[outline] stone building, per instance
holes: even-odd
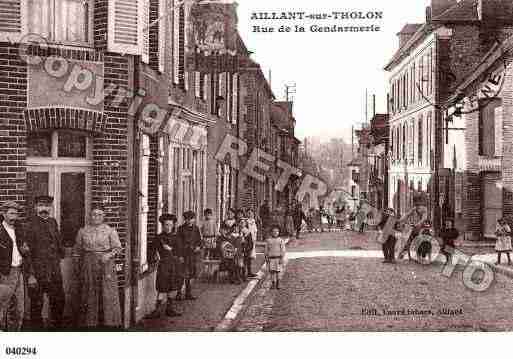
[[[426,11],[426,22],[422,24],[409,24],[398,34],[400,47],[384,69],[390,72],[389,90],[390,134],[391,147],[389,175],[389,201],[399,213],[405,213],[412,205],[413,193],[418,192],[426,194],[436,225],[441,213],[441,201],[433,195],[444,180],[442,175],[439,183],[432,181],[432,174],[443,158],[442,116],[440,109],[451,93],[455,85],[467,76],[498,39],[504,38],[510,30],[512,2],[504,0],[433,0]]]

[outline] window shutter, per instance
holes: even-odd
[[[224,98],[225,99],[224,104],[225,105],[224,108],[227,108],[228,99],[226,94],[227,90],[227,73],[225,72],[219,74],[219,91],[218,95]]]
[[[27,18],[28,14],[27,9],[27,0],[0,0],[0,41],[18,42],[23,35],[27,33]]]
[[[232,123],[237,123],[238,119],[237,117],[238,115],[238,109],[239,105],[238,100],[238,74],[234,72],[233,77],[233,91],[232,108],[233,112],[232,117]]]
[[[494,115],[495,119],[495,142],[494,140],[495,146],[495,156],[502,156],[503,154],[503,109],[500,105],[499,107],[496,107],[494,111],[495,111]]]
[[[200,72],[196,71],[194,81],[195,79],[195,94],[196,98],[201,98],[201,76],[202,76]]]
[[[159,0],[159,10],[158,14],[159,18],[158,47],[159,52],[158,55],[159,67],[159,71],[163,73],[165,70],[166,52],[165,45],[167,22],[165,17],[163,17],[167,11],[167,0]]]
[[[149,0],[141,0],[138,2],[139,6],[139,18],[140,16],[139,24],[140,28],[139,33],[140,38],[139,39],[140,53],[142,57],[142,62],[149,64],[149,34],[150,30],[149,25]]]
[[[140,55],[140,33],[142,28],[139,15],[141,7],[136,0],[109,0],[108,11],[108,50],[112,52],[135,55]]]
[[[180,81],[179,72],[180,74],[180,68],[179,64],[180,60],[179,56],[180,50],[180,8],[176,8],[176,0],[172,0],[172,4],[174,9],[173,15],[173,31],[172,35],[173,41],[173,58],[174,66],[173,64],[174,82],[177,86]]]

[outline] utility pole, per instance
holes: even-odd
[[[285,96],[287,103],[293,99],[292,95],[296,94],[296,83],[294,82],[295,83],[285,85]]]

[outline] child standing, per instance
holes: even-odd
[[[243,279],[249,278],[253,278],[256,276],[252,272],[252,259],[254,248],[254,242],[253,235],[249,227],[248,221],[245,221],[242,225],[241,233],[242,243],[243,270]]]
[[[267,264],[268,270],[270,273],[272,282],[271,289],[279,289],[279,274],[282,270],[284,257],[286,253],[285,244],[284,240],[279,236],[280,232],[278,226],[273,226],[271,233],[271,237],[266,240],[265,253],[265,259]]]
[[[498,255],[498,259],[496,264],[501,264],[501,254],[506,253],[508,260],[508,265],[511,265],[511,261],[510,254],[512,250],[511,231],[510,227],[505,220],[501,218],[497,222],[496,233],[497,239],[495,249]]]
[[[209,208],[204,210],[204,220],[200,228],[203,240],[203,245],[205,249],[206,253],[205,254],[205,258],[209,260],[214,259],[215,255],[216,243],[216,238],[218,234],[216,221],[213,217],[213,210]]]

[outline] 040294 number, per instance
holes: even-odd
[[[5,348],[5,354],[8,356],[18,356],[33,355],[37,355],[37,348],[35,347],[22,346],[16,347],[9,346]]]

